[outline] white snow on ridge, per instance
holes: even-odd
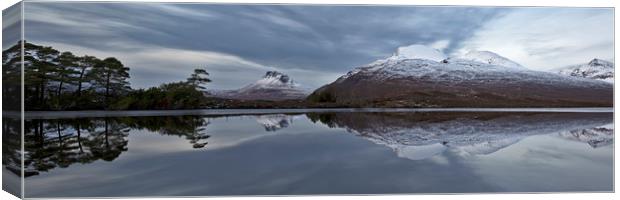
[[[209,90],[210,95],[215,97],[236,99],[255,100],[276,100],[297,99],[301,99],[307,96],[308,94],[307,90],[292,80],[288,75],[275,71],[268,71],[262,78],[237,90]]]
[[[276,71],[268,71],[265,76],[254,83],[244,87],[239,90],[240,92],[253,89],[260,88],[295,88],[299,86],[299,85],[292,80],[289,76]]]
[[[423,45],[415,44],[413,45],[398,47],[395,53],[391,56],[387,58],[377,60],[369,64],[364,66],[358,67],[350,71],[346,74],[337,79],[337,81],[341,81],[360,72],[365,71],[374,71],[379,69],[385,65],[390,64],[395,64],[401,61],[406,60],[410,60],[414,59],[421,60],[428,60],[438,62],[448,58],[448,57],[439,50]]]
[[[382,70],[389,74],[393,72],[394,74],[404,76],[419,74],[424,71],[420,71],[407,67],[403,67],[390,71],[385,67],[398,65],[404,62],[410,62],[408,63],[418,62],[423,65],[427,65],[437,67],[434,69],[430,67],[426,68],[424,72],[434,71],[434,72],[446,69],[455,70],[473,70],[472,66],[477,66],[475,70],[495,71],[518,70],[528,70],[526,68],[517,63],[495,53],[487,51],[472,51],[460,57],[448,57],[440,51],[436,49],[422,45],[411,45],[409,46],[399,47],[393,55],[385,59],[381,59],[364,66],[358,67],[350,71],[346,74],[340,77],[337,81],[342,81],[347,78],[361,72],[373,72]],[[451,65],[447,62],[455,63],[458,65]]]
[[[567,76],[586,78],[590,79],[599,80],[611,83],[614,83],[614,64],[615,63],[595,58],[589,62],[584,64],[574,65],[558,68],[551,70],[551,72]]]
[[[359,74],[365,74],[374,79],[381,81],[394,78],[423,78],[428,80],[445,81],[452,83],[456,83],[464,81],[477,81],[484,82],[488,80],[501,80],[513,82],[535,82],[548,84],[579,85],[585,85],[594,87],[604,85],[601,81],[561,75],[555,73],[530,70],[513,61],[492,52],[484,51],[472,51],[461,57],[454,57],[437,60],[443,56],[432,53],[438,50],[419,45],[414,45],[404,48],[399,48],[399,51],[389,58],[376,61],[367,65],[356,68],[336,80],[337,83],[341,82],[352,76]]]
[[[459,57],[458,58],[466,60],[474,61],[492,65],[504,66],[505,67],[520,69],[526,69],[523,66],[513,61],[499,55],[493,52],[487,51],[470,51],[464,55]]]

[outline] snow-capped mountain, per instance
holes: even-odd
[[[575,65],[559,68],[552,70],[552,72],[568,76],[579,77],[587,78],[596,80],[600,80],[612,83],[614,82],[614,63],[600,59],[595,58],[589,62],[584,64]]]
[[[236,90],[230,90],[210,91],[211,95],[222,98],[249,100],[279,100],[302,99],[306,97],[308,93],[292,80],[288,75],[275,71],[268,71],[262,78],[253,83]]]
[[[391,56],[385,59],[381,59],[371,63],[367,65],[356,68],[344,75],[337,79],[337,82],[343,80],[360,72],[370,71],[374,71],[380,68],[385,65],[391,65],[396,64],[402,60],[415,59],[429,60],[439,62],[443,60],[449,58],[440,51],[423,45],[409,45],[411,46],[398,47],[395,53]]]
[[[309,100],[317,102],[326,102],[351,106],[392,107],[547,107],[561,106],[612,106],[613,85],[605,82],[573,77],[569,77],[553,73],[530,70],[515,62],[491,52],[484,52],[474,51],[459,57],[448,58],[436,49],[419,45],[413,45],[405,47],[400,47],[394,55],[354,69],[342,76],[332,83],[319,88],[309,96]],[[578,91],[579,95],[574,94]]]
[[[449,150],[461,155],[486,155],[491,154],[518,142],[527,137],[536,135],[549,134],[558,134],[599,127],[613,122],[613,113],[479,113],[475,112],[461,113],[405,113],[328,113],[312,115],[307,115],[311,118],[333,127],[345,128],[350,132],[374,143],[389,147],[400,157],[415,160],[420,160],[432,157]],[[606,134],[607,138],[613,138],[613,135]]]

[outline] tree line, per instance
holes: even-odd
[[[109,57],[103,59],[88,55],[78,56],[70,52],[61,52],[51,47],[24,42],[24,61],[24,101],[26,110],[70,110],[103,109],[111,110],[124,109],[187,109],[203,107],[206,101],[204,93],[207,84],[211,81],[208,77],[208,73],[203,69],[197,69],[184,81],[163,84],[159,86],[146,89],[132,89],[129,82],[130,74],[130,68],[126,66],[117,58]],[[17,87],[21,82],[21,41],[14,46],[3,51],[3,79],[4,91],[8,92],[7,97],[16,98],[20,95]],[[10,107],[9,103],[18,106],[18,102],[10,101],[5,103],[4,107]]]

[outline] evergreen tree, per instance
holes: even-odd
[[[54,69],[57,68],[59,52],[51,47],[46,47],[25,43],[24,46],[25,50],[24,61],[25,59],[24,67],[25,79],[24,85],[29,89],[34,88],[34,95],[30,91],[25,95],[31,96],[35,96],[36,104],[39,109],[46,107],[46,91],[49,95],[51,93],[48,84],[54,77]]]
[[[55,69],[53,69],[54,73],[53,74],[53,80],[58,82],[57,88],[55,96],[55,104],[57,108],[61,108],[63,106],[60,104],[66,104],[68,101],[68,99],[65,99],[61,96],[64,85],[62,84],[74,85],[76,80],[75,76],[78,72],[77,71],[77,57],[70,52],[62,52],[58,58],[58,64]]]
[[[187,82],[191,85],[197,88],[197,90],[205,91],[206,89],[206,84],[212,81],[208,78],[209,74],[205,69],[197,68],[199,69],[195,69],[193,74],[187,79]]]
[[[21,98],[22,75],[21,66],[21,41],[12,47],[2,52],[2,80],[3,110],[12,110],[16,111],[20,110]]]
[[[129,83],[127,79],[129,78],[129,68],[124,66],[120,61],[115,58],[111,57],[98,62],[90,72],[90,77],[94,79],[96,86],[104,91],[104,99],[105,107],[109,106],[111,102],[111,98],[118,96],[118,95],[130,90]]]
[[[101,62],[101,60],[95,57],[86,55],[82,57],[79,57],[77,60],[78,74],[76,82],[77,84],[76,95],[81,98],[83,87],[83,83],[88,82],[90,82],[89,76],[88,78],[87,75],[94,67],[97,63]]]

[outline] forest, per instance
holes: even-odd
[[[206,88],[206,84],[210,82],[206,69],[199,68],[188,74],[187,80],[171,83],[145,89],[132,89],[129,81],[130,75],[130,68],[114,57],[102,58],[86,55],[81,56],[68,52],[62,52],[47,46],[41,46],[25,42],[23,59],[24,95],[25,110],[116,110],[139,109],[182,109],[205,108],[209,102],[204,94]],[[3,108],[15,109],[19,107],[21,76],[21,42],[2,52],[3,72],[3,90],[5,95]]]

